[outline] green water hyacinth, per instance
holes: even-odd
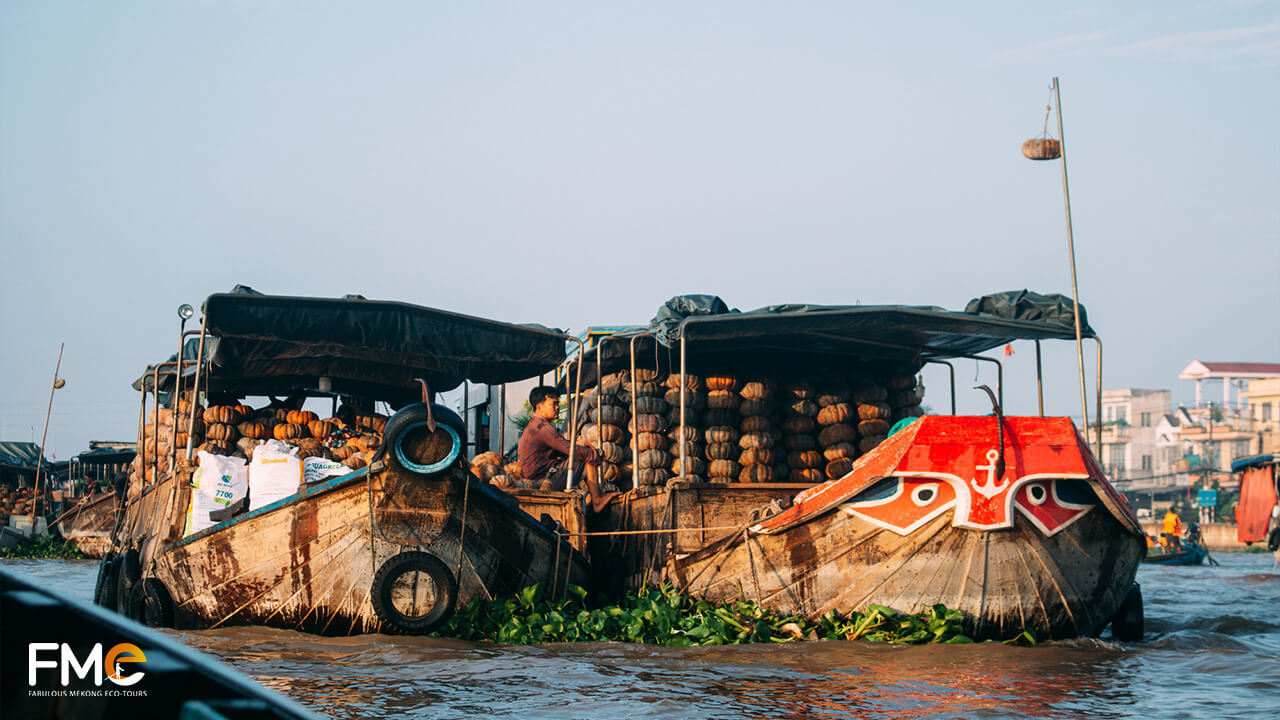
[[[633,642],[679,647],[774,642],[790,642],[807,639],[862,640],[900,644],[965,643],[972,641],[963,634],[961,612],[939,605],[919,614],[899,613],[885,606],[872,605],[865,614],[842,615],[832,612],[815,623],[799,616],[779,614],[745,598],[720,604],[685,596],[668,583],[658,587],[645,587],[625,596],[618,604],[591,606],[586,589],[571,584],[561,598],[548,597],[539,584],[531,586],[510,597],[486,601],[476,598],[455,613],[436,634],[470,641],[521,644],[612,641]]]
[[[46,538],[5,549],[0,549],[0,558],[9,559],[83,559],[87,557],[72,543],[52,538]]]

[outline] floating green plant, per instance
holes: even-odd
[[[74,544],[61,540],[47,537],[39,540],[25,543],[8,548],[0,549],[0,558],[9,559],[83,559],[87,557]]]
[[[680,647],[792,641],[815,639],[863,640],[898,644],[967,643],[972,641],[963,634],[961,612],[937,605],[922,613],[900,613],[888,607],[873,604],[866,612],[846,616],[832,612],[814,623],[800,616],[779,614],[745,598],[719,604],[690,598],[666,583],[660,587],[645,587],[623,597],[618,604],[593,607],[588,601],[587,591],[571,584],[561,598],[548,598],[539,584],[528,587],[513,596],[486,601],[475,598],[456,612],[436,634],[465,640],[519,644],[588,641],[624,641]]]

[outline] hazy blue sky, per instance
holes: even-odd
[[[566,327],[647,321],[661,301],[677,293],[710,292],[743,309],[779,302],[935,304],[958,310],[973,296],[1011,288],[1070,293],[1060,166],[1023,160],[1019,143],[1041,132],[1052,76],[1061,77],[1081,298],[1107,347],[1105,386],[1165,387],[1189,401],[1193,387],[1176,374],[1192,360],[1280,361],[1280,161],[1271,145],[1280,119],[1280,4],[1274,1],[1037,3],[673,2],[65,2],[0,2],[0,238],[4,259],[0,339],[0,420],[8,440],[38,439],[59,342],[67,344],[48,445],[63,459],[98,439],[133,439],[138,401],[128,382],[176,346],[176,306],[243,283],[270,293],[396,299],[507,320]],[[1074,354],[1065,343],[1050,352],[1049,411],[1078,414]],[[1034,413],[1033,348],[1009,357],[1008,409]],[[926,402],[945,408],[942,386]]]

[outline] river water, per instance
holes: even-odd
[[[1146,636],[1140,644],[1089,638],[1022,647],[996,645],[898,647],[859,642],[820,642],[711,648],[675,649],[612,643],[567,644],[527,647],[480,645],[440,639],[379,636],[329,638],[261,627],[171,633],[187,645],[213,654],[264,684],[331,718],[431,718],[496,717],[628,720],[635,718],[1079,718],[1264,718],[1280,712],[1280,571],[1272,554],[1216,554],[1222,565],[1184,568],[1143,566],[1138,575],[1146,603]],[[96,561],[6,560],[2,567],[81,601],[89,601],[96,572]]]

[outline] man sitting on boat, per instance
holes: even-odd
[[[530,391],[529,403],[533,410],[532,418],[520,437],[518,451],[521,474],[530,482],[549,481],[551,489],[566,490],[568,474],[569,442],[551,422],[559,415],[559,393],[554,387],[539,386]],[[574,476],[585,476],[585,482],[591,498],[591,509],[599,513],[618,492],[602,494],[599,488],[595,449],[579,442],[574,450]]]

